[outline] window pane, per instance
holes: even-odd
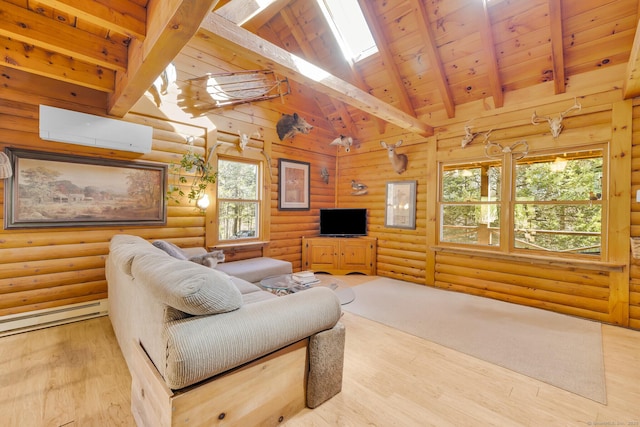
[[[219,204],[219,236],[220,240],[251,238],[255,238],[258,227],[258,203],[254,202],[235,202],[221,201]]]
[[[500,241],[499,237],[500,219],[500,208],[498,204],[475,204],[471,205],[465,204],[458,204],[454,205],[442,205],[441,233],[440,240],[444,242],[498,246]]]
[[[354,62],[361,60],[379,51],[357,0],[323,0],[318,3],[335,37],[343,52],[345,58]]]
[[[442,194],[441,201],[446,202],[492,201],[500,200],[501,170],[499,166],[487,164],[482,164],[465,167],[461,166],[445,166],[442,178]]]
[[[598,200],[602,198],[602,171],[603,159],[601,150],[591,152],[583,152],[569,153],[558,156],[543,156],[522,159],[516,166],[516,201],[573,201]]]
[[[516,204],[515,209],[515,248],[571,253],[590,254],[600,254],[601,248],[601,235],[602,207],[599,203],[574,205],[570,204]]]
[[[223,160],[219,160],[218,165],[218,199],[225,199],[252,200],[258,200],[258,165],[250,163],[238,162]]]

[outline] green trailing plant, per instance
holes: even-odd
[[[169,165],[169,172],[176,177],[177,183],[169,185],[167,192],[167,199],[179,203],[185,196],[189,199],[188,203],[197,202],[206,192],[208,185],[216,183],[217,173],[212,165],[208,162],[204,156],[189,151],[183,155],[179,163]]]

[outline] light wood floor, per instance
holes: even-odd
[[[345,312],[343,319],[347,332],[343,392],[314,410],[306,409],[287,422],[287,426],[609,426],[640,426],[640,332],[603,324],[603,337],[608,405],[603,405],[527,377]],[[130,378],[107,317],[0,338],[0,427],[73,426],[135,426],[129,407]],[[349,283],[356,284],[372,278],[348,276]]]

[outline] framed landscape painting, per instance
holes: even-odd
[[[166,205],[164,197],[166,192],[166,165],[123,161],[8,148],[4,151],[9,156],[13,169],[13,176],[5,181],[4,229],[23,228],[140,225],[166,225]]]

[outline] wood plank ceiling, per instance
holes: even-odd
[[[189,40],[198,33],[240,51],[258,65],[271,68],[317,91],[316,102],[338,133],[357,134],[357,123],[373,117],[380,127],[389,122],[416,133],[430,134],[433,117],[454,117],[458,106],[479,100],[497,108],[503,106],[510,92],[553,81],[555,93],[565,93],[568,80],[577,75],[601,68],[627,64],[623,91],[626,99],[640,95],[640,42],[637,38],[639,0],[359,0],[380,52],[354,65],[343,58],[315,0],[273,0],[269,1],[125,0],[110,2],[99,0],[0,0],[0,42],[5,56],[2,65],[107,93],[105,112],[122,117]],[[302,59],[330,73],[332,77],[316,83],[293,65]],[[235,24],[243,27],[238,36],[233,37]],[[264,51],[265,39],[273,49]]]

